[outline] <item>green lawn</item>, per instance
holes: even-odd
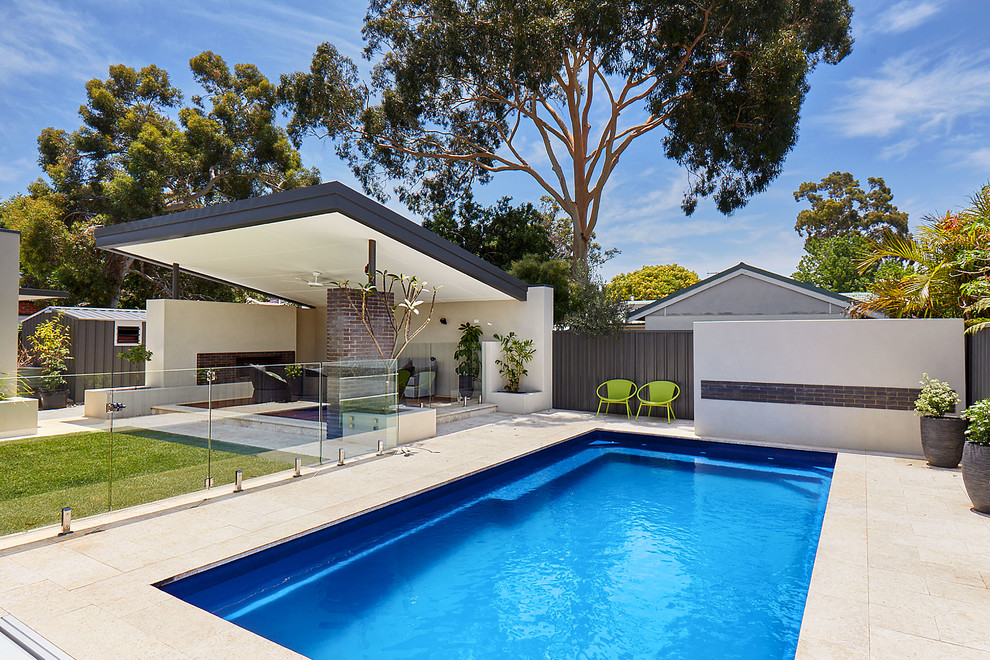
[[[0,535],[12,533],[59,522],[61,507],[71,506],[74,518],[117,509],[202,489],[207,475],[208,456],[205,439],[145,430],[114,433],[112,492],[108,493],[110,470],[110,435],[106,430],[0,442]],[[214,441],[210,468],[216,486],[233,482],[235,470],[241,469],[245,479],[287,469],[292,465],[293,455],[259,448]]]

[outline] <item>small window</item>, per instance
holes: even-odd
[[[115,346],[132,346],[142,344],[142,329],[140,324],[136,325],[117,322],[115,329]]]

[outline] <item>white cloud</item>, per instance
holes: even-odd
[[[927,19],[940,11],[945,4],[944,0],[905,0],[894,5],[878,17],[877,31],[883,33],[901,33],[918,27]]]
[[[963,162],[974,167],[982,169],[986,171],[990,169],[990,147],[985,147],[970,151],[964,154],[963,158]]]
[[[936,58],[915,51],[886,60],[875,75],[854,78],[847,84],[851,91],[828,119],[847,137],[885,137],[905,129],[915,136],[937,138],[949,132],[954,122],[965,117],[980,117],[990,110],[990,51],[972,54],[952,53]]]
[[[88,18],[72,10],[60,7],[55,3],[42,0],[15,0],[0,5],[0,82],[7,83],[16,78],[57,73],[83,79],[91,70],[104,68],[105,58],[100,56],[100,43],[93,37],[97,30]]]
[[[919,145],[918,140],[909,138],[887,146],[881,149],[879,155],[882,160],[887,161],[895,161],[904,159],[912,149]]]

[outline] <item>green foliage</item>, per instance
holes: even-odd
[[[70,133],[49,126],[39,136],[39,161],[47,178],[32,185],[28,196],[16,196],[0,205],[0,224],[23,231],[22,268],[26,285],[66,289],[70,294],[69,303],[87,302],[97,306],[143,306],[145,299],[169,293],[171,271],[95,249],[93,228],[318,183],[318,171],[304,169],[284,130],[276,124],[276,88],[251,64],[238,64],[231,69],[220,57],[208,51],[189,60],[193,77],[204,92],[191,97],[192,104],[183,106],[181,90],[173,86],[167,72],[153,65],[138,70],[122,65],[110,66],[107,80],[93,79],[86,84],[87,101],[79,110],[82,126]],[[235,296],[230,287],[187,277],[181,279],[183,298],[232,300]]]
[[[609,292],[622,300],[654,300],[662,298],[674,292],[698,282],[699,278],[695,272],[675,264],[647,266],[630,273],[623,273],[613,278],[608,286]]]
[[[493,334],[494,338],[501,343],[502,357],[494,361],[499,367],[499,373],[506,380],[505,392],[518,392],[521,378],[529,373],[525,365],[535,357],[535,350],[532,339],[520,340],[513,330],[506,335]]]
[[[302,377],[304,370],[302,365],[298,364],[289,364],[284,367],[284,373],[286,378],[292,379]]]
[[[440,207],[499,172],[525,172],[570,215],[574,231],[574,259],[583,262],[607,183],[623,153],[634,140],[663,127],[662,152],[693,173],[683,206],[691,214],[701,196],[712,196],[719,210],[728,214],[766,187],[779,174],[784,158],[796,142],[800,107],[809,88],[808,76],[821,60],[834,65],[851,51],[850,21],[853,10],[846,0],[685,3],[658,0],[634,3],[623,0],[527,3],[504,0],[452,3],[435,0],[372,0],[365,23],[366,57],[375,60],[369,85],[359,84],[355,67],[326,43],[318,49],[309,71],[282,78],[280,94],[293,112],[290,128],[295,138],[306,133],[336,136],[358,179],[370,193],[383,195],[383,180],[397,181],[398,197],[416,211]]]
[[[864,271],[881,261],[898,260],[906,265],[906,274],[878,278],[872,290],[872,299],[856,307],[856,313],[879,311],[893,317],[963,317],[971,331],[986,326],[990,306],[984,300],[990,296],[990,185],[970,198],[970,205],[958,213],[947,212],[944,216],[929,216],[916,238],[889,233],[869,243],[869,253],[858,266]]]
[[[574,292],[577,286],[571,277],[571,263],[562,259],[541,260],[537,255],[529,255],[512,263],[508,270],[510,274],[532,285],[548,285],[554,288],[554,317],[555,323],[561,323],[570,314],[574,312]]]
[[[863,191],[858,181],[848,172],[834,172],[818,182],[804,182],[794,194],[796,202],[806,198],[813,208],[800,211],[795,226],[796,231],[805,238],[833,238],[849,234],[878,238],[888,231],[904,236],[908,234],[908,214],[900,211],[891,203],[892,194],[882,178],[868,178],[869,192]]]
[[[62,318],[60,314],[38,325],[30,338],[32,350],[43,370],[43,375],[40,380],[41,390],[47,392],[59,391],[67,383],[62,376],[67,368],[67,363],[70,359],[71,345],[68,327],[62,324]]]
[[[628,314],[623,301],[598,280],[585,272],[580,275],[573,296],[573,311],[562,320],[561,327],[590,336],[615,336],[625,327]]]
[[[138,365],[143,364],[150,360],[153,356],[152,352],[148,350],[145,344],[140,344],[119,353],[119,357],[129,362],[134,365]]]
[[[923,380],[919,383],[923,386],[915,403],[915,411],[917,415],[925,417],[941,417],[953,410],[960,400],[958,396],[948,383],[930,378],[927,373],[923,373]]]
[[[968,426],[965,432],[967,441],[977,445],[990,445],[990,399],[984,399],[975,403],[962,413],[962,417],[968,421]]]
[[[870,290],[878,279],[904,276],[907,272],[905,268],[898,260],[890,259],[878,262],[861,271],[859,265],[868,254],[870,243],[865,237],[855,233],[847,233],[831,237],[809,237],[805,243],[805,255],[801,258],[797,270],[792,276],[795,280],[810,283],[837,293],[858,292]]]
[[[453,356],[458,362],[457,373],[460,375],[478,377],[481,369],[481,346],[480,339],[483,332],[481,327],[464,321],[457,329],[462,333]]]
[[[486,207],[477,204],[469,194],[457,207],[445,207],[434,212],[431,218],[424,220],[423,227],[458,245],[499,268],[508,269],[512,263],[528,255],[536,255],[542,259],[549,259],[554,249],[542,211],[528,202],[513,208],[510,197],[501,197],[494,206]]]

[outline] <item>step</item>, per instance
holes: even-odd
[[[477,404],[464,407],[446,407],[437,409],[437,424],[456,421],[476,416],[494,413],[498,410],[497,404]]]

